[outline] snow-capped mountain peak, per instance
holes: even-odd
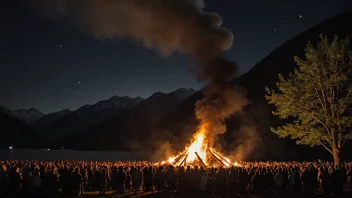
[[[33,108],[31,108],[27,110],[25,109],[21,109],[12,111],[14,116],[26,123],[28,123],[26,124],[32,123],[44,116],[45,116],[45,114],[41,112],[37,109]]]
[[[182,101],[185,100],[196,92],[196,90],[189,88],[180,88],[172,92],[169,93],[171,94],[178,98],[178,99]]]
[[[112,108],[119,109],[123,110],[129,108],[138,104],[145,99],[139,97],[135,98],[132,98],[128,96],[118,97],[120,96],[114,96],[109,99],[98,102],[93,105],[92,105],[95,110],[98,111],[100,110]]]
[[[167,94],[160,92],[156,92],[149,97],[151,98],[156,97],[160,97]]]

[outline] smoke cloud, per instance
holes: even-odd
[[[232,158],[238,161],[248,160],[249,156],[253,156],[253,152],[254,152],[259,148],[262,146],[262,138],[259,136],[256,128],[252,126],[242,126],[238,132],[234,133],[234,137],[236,138],[236,148],[231,154]]]
[[[233,35],[230,30],[222,27],[222,19],[217,13],[208,13],[203,11],[204,5],[204,0],[32,0],[33,5],[38,9],[56,19],[66,20],[76,25],[85,32],[88,32],[97,38],[110,39],[129,37],[141,42],[148,48],[158,50],[162,55],[167,56],[175,52],[179,52],[191,58],[197,65],[193,68],[197,72],[198,80],[208,83],[203,90],[204,98],[196,103],[196,118],[203,124],[207,123],[208,131],[208,137],[213,138],[217,135],[226,132],[226,127],[223,121],[235,112],[240,110],[247,104],[247,100],[242,92],[229,84],[230,79],[238,72],[237,65],[224,57],[224,53],[231,48],[233,40]]]
[[[221,84],[214,82],[208,84],[203,90],[205,96],[202,100],[197,101],[195,111],[196,109],[196,116],[199,121],[207,127],[207,136],[209,139],[209,143],[214,143],[215,137],[226,132],[226,128],[225,119],[232,115],[234,113],[242,110],[245,105],[247,104],[247,100],[242,90],[239,88],[231,85],[225,81]]]
[[[84,32],[88,32],[98,38],[114,39],[124,37],[130,37],[143,43],[146,47],[159,50],[164,55],[168,55],[175,51],[177,51],[188,55],[199,63],[200,67],[204,67],[211,57],[219,55],[230,48],[232,44],[233,34],[227,29],[220,27],[222,23],[221,17],[215,13],[206,13],[202,11],[204,4],[203,0],[154,0],[150,1],[140,0],[32,0],[32,4],[41,11],[48,15],[57,19],[65,20],[71,23],[78,25]],[[210,73],[213,69],[207,69],[209,70],[201,69]],[[212,75],[209,73],[203,76],[207,76]]]
[[[271,119],[271,112],[268,108],[265,102],[259,101],[251,101],[251,103],[246,107],[246,111],[243,111],[238,114],[236,122],[236,127],[232,133],[232,137],[234,140],[230,145],[232,151],[230,152],[233,160],[263,160],[268,158],[268,154],[280,152],[276,149],[280,147],[276,147],[272,151],[268,148],[273,146],[273,144],[268,143],[266,138],[268,131],[270,127]]]
[[[168,157],[173,156],[177,153],[176,152],[173,148],[173,145],[168,141],[159,141],[158,143],[157,141],[158,147],[159,149],[151,155],[151,160],[156,162],[161,160],[164,159],[168,159]]]

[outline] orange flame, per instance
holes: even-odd
[[[213,157],[213,161],[216,161],[221,164],[227,167],[234,166],[238,166],[237,162],[233,163],[230,159],[225,157],[211,148],[208,148],[208,145],[212,145],[206,137],[206,135],[208,124],[202,124],[197,131],[193,136],[191,144],[185,148],[185,150],[177,155],[169,158],[167,161],[163,161],[155,164],[156,165],[163,165],[167,163],[169,164],[182,166],[186,164],[194,164],[202,160],[202,164],[206,166],[214,165],[210,163],[210,158]]]
[[[203,143],[205,142],[205,128],[203,127],[201,127],[199,131],[195,134],[193,143],[187,148],[186,147],[185,151],[188,155],[186,161],[186,163],[193,163],[197,158],[196,153],[195,155],[196,151],[198,154],[205,164],[206,164],[206,154],[207,144]]]

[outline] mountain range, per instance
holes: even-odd
[[[148,98],[142,101],[140,104],[125,110],[118,114],[104,121],[86,128],[68,137],[57,145],[55,146],[64,146],[68,148],[78,148],[85,149],[84,145],[88,144],[92,145],[88,149],[101,150],[119,150],[140,149],[139,144],[135,137],[142,141],[144,137],[148,135],[145,131],[146,127],[150,127],[179,106],[187,98],[195,93],[195,90],[182,88],[168,94],[157,92]],[[96,144],[98,143],[91,144],[91,142],[101,142],[104,144]],[[117,140],[124,140],[123,142]]]
[[[139,103],[145,99],[139,97],[133,98],[127,96],[121,97],[114,96],[109,99],[98,102],[93,105],[85,105],[81,107],[74,111],[67,110],[50,114],[40,119],[33,123],[33,127],[43,136],[51,140],[57,140],[63,138],[74,131],[80,130],[92,124],[98,123],[114,115],[119,113],[124,110],[139,104]]]
[[[108,100],[99,102],[94,105],[85,105],[75,111],[66,110],[62,112],[39,116],[37,112],[35,118],[22,117],[1,108],[0,112],[8,119],[14,119],[22,123],[22,127],[39,134],[49,140],[51,147],[59,147],[63,146],[74,149],[95,150],[155,150],[160,149],[160,145],[165,143],[172,144],[175,149],[182,149],[196,129],[198,123],[195,117],[194,110],[194,103],[203,97],[202,92],[182,88],[168,94],[158,92],[146,99],[139,98],[113,97]],[[245,159],[264,159],[286,160],[294,158],[298,160],[310,158],[308,156],[326,157],[324,149],[307,149],[303,146],[296,146],[294,142],[290,140],[280,139],[274,134],[270,132],[270,127],[281,123],[282,121],[271,114],[272,106],[268,105],[265,99],[265,87],[275,88],[279,73],[287,76],[296,66],[293,60],[294,56],[304,57],[304,50],[308,42],[315,44],[322,33],[328,35],[331,39],[335,33],[340,37],[352,36],[352,28],[349,24],[352,19],[352,10],[324,21],[289,40],[282,44],[261,60],[248,72],[236,78],[231,82],[236,86],[240,86],[245,89],[250,103],[242,112],[238,112],[226,121],[227,127],[227,133],[218,136],[218,146],[225,150],[235,152]],[[30,123],[30,128],[22,122]],[[0,127],[4,123],[0,120]],[[7,123],[8,128],[12,127]]]
[[[10,110],[2,106],[0,106],[0,112],[5,113],[19,120],[20,120],[26,124],[30,124],[46,115],[37,109],[33,108],[27,109],[29,110],[24,109],[14,110]]]
[[[122,97],[114,96],[109,99],[98,102],[92,105],[85,105],[74,111],[67,109],[61,111],[50,113],[46,115],[38,110],[33,108],[27,110],[23,109],[19,110],[10,110],[4,107],[0,106],[0,112],[8,119],[12,119],[23,123],[26,128],[21,130],[22,133],[27,130],[32,131],[29,134],[34,132],[45,139],[48,143],[56,142],[65,138],[72,133],[82,130],[92,125],[99,123],[123,112],[137,105],[139,110],[134,112],[136,115],[139,111],[144,112],[144,108],[161,103],[162,100],[168,100],[168,103],[161,109],[157,113],[163,116],[164,114],[169,112],[195,92],[193,89],[180,88],[168,94],[157,92],[147,99],[144,99],[140,97],[133,98],[126,96]],[[12,144],[10,140],[5,146]],[[157,119],[159,115],[157,115],[152,118]],[[149,109],[150,113],[153,110]],[[144,103],[140,105],[141,101]],[[11,129],[7,129],[8,132]]]

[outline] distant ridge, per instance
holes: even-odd
[[[7,147],[11,146],[15,148],[35,148],[40,145],[38,144],[41,142],[45,142],[46,140],[42,138],[26,124],[22,121],[10,115],[12,111],[7,109],[4,107],[0,106],[0,134],[3,138],[0,138],[0,149],[9,148]]]
[[[133,142],[135,138],[142,140],[149,134],[144,133],[146,128],[151,126],[176,108],[186,99],[195,93],[196,91],[192,89],[181,88],[167,94],[161,92],[157,92],[153,94],[148,98],[144,100],[139,104],[127,109],[103,122],[96,124],[67,137],[64,141],[58,143],[59,145],[63,145],[68,148],[98,150],[106,149],[107,150],[113,150],[117,149],[121,150],[132,149],[137,149],[139,145],[134,145]],[[96,144],[92,145],[93,140],[95,142],[103,142],[103,144]]]
[[[44,116],[46,115],[37,109],[33,108],[28,109],[11,110],[4,107],[0,107],[0,111],[1,111],[6,114],[15,118],[16,119],[20,120],[25,123],[28,124],[32,123]]]
[[[68,109],[64,109],[64,110],[59,111],[47,114],[48,115],[43,116],[39,119],[32,123],[31,122],[31,126],[35,129],[37,129],[44,125],[52,123],[65,115],[71,112],[72,111]]]
[[[100,101],[92,105],[84,105],[76,110],[74,111],[66,110],[47,115],[42,118],[32,125],[41,135],[53,141],[55,141],[64,138],[72,132],[81,130],[91,125],[104,121],[104,120],[138,104],[144,100],[143,98],[139,97],[133,98],[126,96],[121,97],[117,96],[114,96],[108,99]]]

